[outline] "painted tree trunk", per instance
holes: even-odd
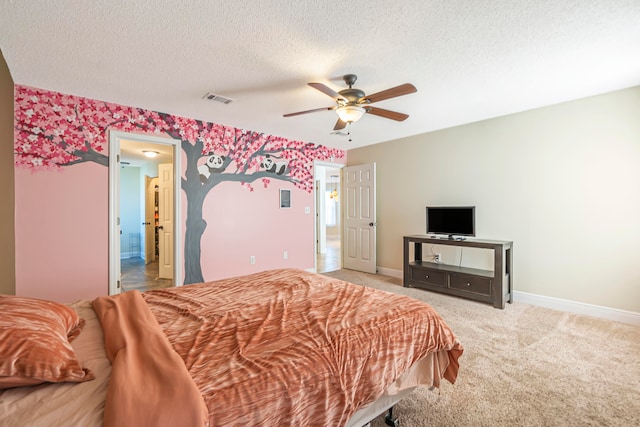
[[[184,254],[185,275],[184,284],[200,283],[204,281],[201,264],[201,239],[207,224],[203,217],[203,209],[204,199],[212,187],[202,185],[197,168],[197,163],[202,151],[202,142],[196,142],[193,146],[189,141],[183,140],[181,145],[186,155],[187,161],[184,180],[182,179],[181,185],[186,194],[187,208]]]
[[[201,242],[202,236],[207,225],[203,217],[203,205],[205,192],[196,190],[190,192],[186,189],[187,195],[187,211],[184,252],[185,274],[184,284],[200,283],[204,281],[201,265]]]

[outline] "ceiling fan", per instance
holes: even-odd
[[[282,117],[288,117],[320,111],[331,110],[335,110],[339,117],[334,129],[336,131],[343,129],[350,123],[356,122],[366,113],[398,121],[402,121],[410,117],[406,114],[371,106],[370,104],[384,100],[416,92],[418,90],[411,84],[407,83],[388,89],[367,96],[364,91],[352,87],[358,77],[354,74],[346,74],[342,78],[350,88],[341,90],[337,92],[322,83],[308,83],[308,85],[333,98],[337,102],[335,106],[319,108],[286,114]]]

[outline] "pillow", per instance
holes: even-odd
[[[41,384],[45,382],[81,382],[94,379],[94,375],[87,369],[83,369],[70,343],[81,333],[84,322],[73,308],[55,302],[23,297],[0,295],[0,390],[6,388]]]

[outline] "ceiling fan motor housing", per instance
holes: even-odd
[[[349,101],[348,103],[351,104],[357,104],[359,100],[365,96],[365,94],[363,90],[350,88],[349,89],[345,89],[338,92],[341,95]]]

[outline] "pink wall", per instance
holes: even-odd
[[[108,168],[91,163],[84,163],[59,171],[36,173],[19,168],[15,172],[16,200],[16,290],[18,295],[68,302],[108,294]]]
[[[108,149],[107,133],[110,129],[131,132],[163,133],[183,141],[182,179],[200,187],[196,166],[202,165],[211,151],[233,160],[224,171],[229,179],[210,187],[204,199],[202,216],[208,225],[202,235],[200,264],[205,281],[281,267],[313,268],[314,262],[313,178],[311,174],[313,161],[334,158],[344,162],[344,151],[160,113],[16,85],[16,127],[15,140],[16,162],[16,294],[65,302],[106,295],[108,291],[108,168],[104,160]],[[267,152],[288,164],[288,173],[276,176],[260,166]],[[292,208],[279,209],[279,188],[292,190]],[[184,245],[189,195],[182,188],[182,241]],[[249,256],[257,257],[254,266],[249,263]],[[232,182],[239,176],[248,183]],[[283,250],[288,250],[288,260],[283,259]]]
[[[273,268],[292,267],[306,269],[314,267],[314,222],[312,213],[305,214],[305,206],[309,207],[313,213],[313,195],[289,185],[275,183],[267,188],[256,188],[253,193],[233,183],[224,183],[215,190],[217,194],[205,200],[204,210],[208,226],[203,235],[202,262],[204,276],[209,280],[255,272]],[[292,189],[292,207],[287,209],[279,208],[279,188]],[[252,266],[249,261],[251,256],[255,256],[257,262]],[[289,258],[283,261],[283,253],[286,249]]]

